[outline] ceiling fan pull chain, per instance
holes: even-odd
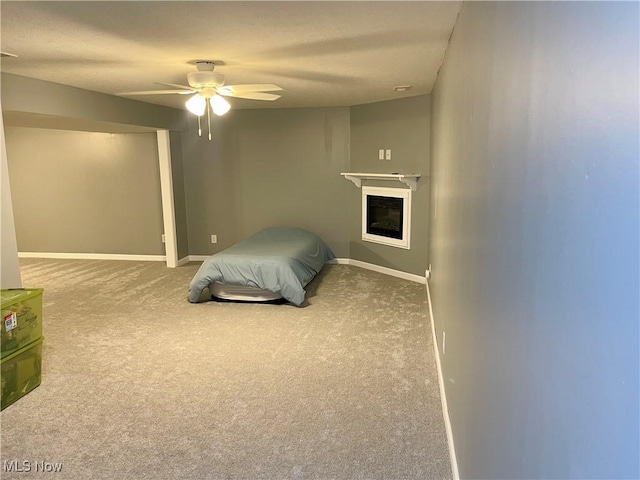
[[[208,124],[209,136],[209,140],[212,140],[211,130],[210,119],[210,109],[209,102],[207,102],[207,116]]]
[[[198,130],[199,136],[202,136],[201,123],[200,116],[197,116],[198,122]]]

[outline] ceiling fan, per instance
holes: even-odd
[[[126,96],[168,94],[193,95],[185,104],[187,109],[198,117],[199,134],[201,137],[200,117],[206,113],[209,127],[209,140],[211,140],[211,134],[210,121],[211,111],[218,116],[223,115],[229,111],[232,106],[222,97],[232,97],[245,99],[273,101],[279,99],[280,95],[268,92],[279,91],[283,89],[275,84],[258,84],[224,85],[225,78],[223,74],[214,73],[215,62],[208,60],[194,61],[197,68],[196,72],[187,73],[187,81],[189,86],[170,83],[157,82],[158,84],[177,88],[172,90],[161,90],[126,92],[121,93],[117,95]]]

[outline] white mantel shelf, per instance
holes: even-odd
[[[379,180],[397,180],[404,183],[409,186],[412,191],[417,190],[417,181],[421,178],[421,174],[417,174],[413,173],[409,174],[391,173],[392,174],[376,173],[341,173],[346,179],[351,180],[359,189],[362,185],[362,179]]]

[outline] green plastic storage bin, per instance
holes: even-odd
[[[35,289],[19,289],[1,290],[1,316],[2,320],[1,331],[0,358],[4,358],[23,348],[27,345],[42,337],[42,299],[43,289],[37,288]]]
[[[43,339],[42,337],[37,340],[1,360],[0,369],[1,398],[0,405],[1,410],[12,404],[40,385],[41,381],[42,359],[42,345]]]

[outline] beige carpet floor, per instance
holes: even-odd
[[[451,479],[451,474],[424,286],[351,266],[329,264],[307,288],[306,306],[206,302],[192,305],[186,301],[187,286],[199,264],[170,269],[158,262],[56,260],[22,259],[21,263],[24,287],[43,287],[44,322],[43,377],[41,386],[0,413],[2,479],[395,479]],[[60,463],[61,472],[36,472],[37,462]],[[28,461],[32,472],[7,471]]]

